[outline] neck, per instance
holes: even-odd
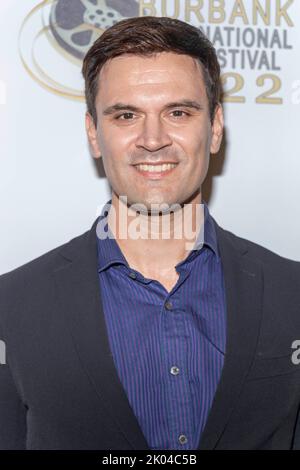
[[[164,273],[173,270],[175,265],[184,260],[193,247],[204,222],[204,214],[201,196],[201,191],[188,204],[176,205],[176,210],[163,213],[142,213],[129,207],[124,199],[113,193],[111,208],[108,215],[108,226],[131,268],[149,275]]]

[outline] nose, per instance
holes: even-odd
[[[151,152],[156,151],[164,147],[171,145],[172,141],[167,131],[166,126],[161,120],[159,116],[152,114],[154,115],[149,115],[144,119],[138,136],[136,140],[136,145],[139,149],[141,147]]]

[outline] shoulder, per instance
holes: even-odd
[[[225,283],[227,280],[227,287],[233,297],[239,297],[239,308],[243,315],[252,315],[254,307],[260,305],[262,314],[260,338],[261,343],[260,350],[271,356],[281,356],[290,354],[290,346],[295,337],[299,337],[300,325],[299,307],[300,303],[300,262],[286,258],[259,244],[237,235],[218,226],[217,235],[220,246],[220,252],[225,274]],[[231,276],[233,265],[235,276]],[[251,291],[251,297],[247,296]],[[248,299],[246,302],[240,299]]]
[[[280,255],[274,252],[268,248],[250,240],[237,235],[230,231],[221,227],[215,222],[218,241],[223,247],[230,247],[251,259],[254,262],[260,265],[264,271],[276,277],[276,276],[282,279],[288,275],[294,277],[300,284],[300,262]]]
[[[81,234],[41,255],[18,267],[10,271],[0,275],[0,325],[7,320],[8,316],[12,319],[15,315],[33,310],[43,309],[43,304],[48,299],[53,297],[52,293],[53,283],[53,271],[65,266],[68,261],[68,253],[80,253],[91,230],[89,230]]]
[[[59,262],[61,255],[64,256],[65,249],[71,246],[80,244],[86,237],[89,234],[90,230],[89,230],[81,234],[41,255],[10,271],[0,275],[0,290],[6,288],[15,283],[27,278],[31,280],[35,277],[37,281],[41,279],[41,275],[56,267]]]

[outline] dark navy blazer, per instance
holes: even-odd
[[[128,401],[115,368],[106,330],[98,281],[96,225],[98,218],[87,232],[14,270],[0,276],[0,338],[6,344],[6,362],[0,365],[0,449],[148,449],[147,443]],[[300,340],[300,263],[283,258],[260,246],[224,230],[215,222],[218,243],[224,272],[227,316],[227,333],[224,365],[205,427],[198,445],[198,449],[283,449],[300,448],[300,425],[297,433],[297,421],[300,404],[300,364],[292,360],[294,340]]]

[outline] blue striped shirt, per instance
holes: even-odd
[[[201,249],[191,250],[186,258],[175,266],[180,277],[170,292],[157,280],[146,278],[139,272],[131,268],[114,238],[97,238],[99,283],[109,342],[115,366],[131,407],[136,417],[150,449],[173,449],[184,450],[197,449],[212,403],[222,370],[226,343],[226,311],[224,283],[221,260],[219,255],[214,222],[204,201],[204,243]],[[109,231],[106,221],[110,200],[106,204],[99,218]]]

